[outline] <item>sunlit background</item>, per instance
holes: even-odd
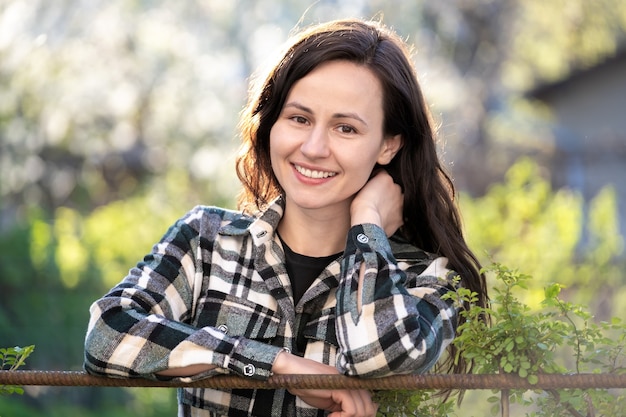
[[[239,187],[234,171],[238,116],[245,102],[249,77],[267,61],[294,28],[325,20],[344,17],[377,18],[396,29],[414,48],[414,61],[424,91],[440,131],[440,152],[457,185],[468,239],[485,265],[494,260],[534,275],[529,304],[537,302],[547,282],[561,282],[569,299],[589,306],[599,319],[626,317],[626,279],[623,235],[626,231],[626,8],[625,0],[441,0],[437,1],[359,0],[306,2],[297,0],[164,0],[160,1],[0,0],[0,347],[37,345],[27,365],[30,369],[81,370],[82,346],[90,303],[119,281],[174,221],[197,203],[233,207]],[[0,416],[175,416],[174,394],[163,390],[29,387],[24,395],[0,398]],[[480,399],[471,409],[480,411]]]

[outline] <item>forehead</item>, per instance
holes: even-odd
[[[343,60],[329,62],[319,65],[305,76],[294,83],[287,97],[287,102],[294,99],[301,100],[306,99],[309,105],[317,104],[323,107],[342,106],[358,109],[364,111],[382,113],[382,104],[383,92],[381,83],[373,71],[366,66]]]

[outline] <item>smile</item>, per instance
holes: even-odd
[[[307,169],[297,165],[294,165],[295,168],[297,172],[306,177],[316,179],[322,179],[332,177],[336,175],[336,172],[319,171]]]

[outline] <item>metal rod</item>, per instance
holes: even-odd
[[[460,389],[465,390],[488,389],[598,389],[626,388],[626,374],[543,374],[537,375],[538,380],[537,384],[530,384],[526,379],[510,374],[453,374],[399,375],[381,378],[359,378],[340,375],[274,375],[265,381],[230,375],[216,376],[188,383],[177,381],[159,381],[141,378],[116,378],[93,376],[81,371],[60,371],[16,370],[14,371],[0,371],[0,385],[74,386],[143,387],[190,387],[222,389],[266,389],[289,388],[326,389],[371,389],[375,390]]]

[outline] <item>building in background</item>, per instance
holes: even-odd
[[[617,195],[621,234],[626,237],[626,49],[623,49],[612,57],[593,67],[573,73],[566,78],[555,83],[541,86],[530,92],[529,96],[546,104],[552,110],[555,148],[548,161],[554,187],[566,187],[580,191],[587,202],[594,197],[602,187],[609,185],[613,186]]]

